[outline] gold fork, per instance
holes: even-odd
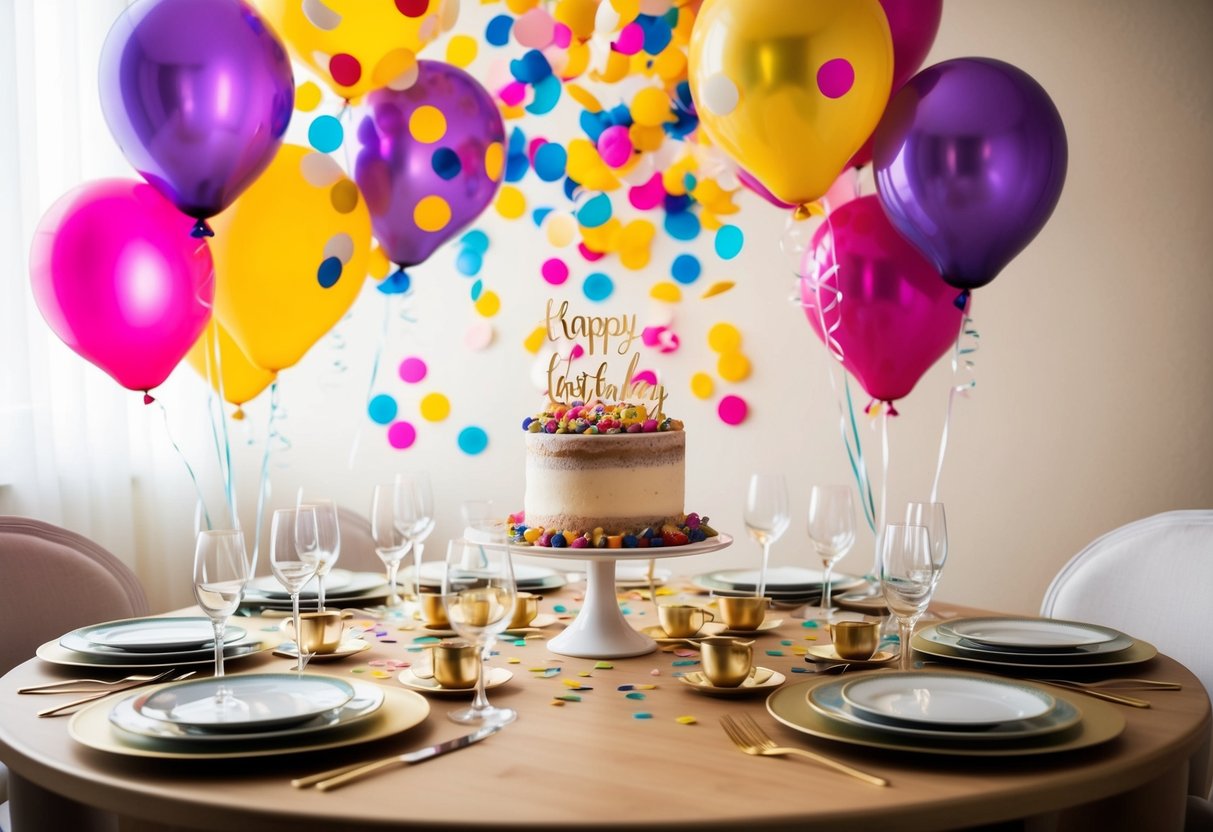
[[[841,762],[805,749],[778,746],[747,713],[735,719],[729,715],[721,716],[721,724],[727,735],[740,750],[748,754],[758,756],[774,756],[793,755],[806,757],[818,763],[876,786],[889,786],[888,780],[854,768]]]
[[[113,680],[85,679],[72,679],[32,686],[18,689],[17,694],[43,694],[99,692],[105,688],[129,683],[146,682],[153,681],[165,674],[136,674]],[[103,686],[93,690],[73,687],[77,685],[86,685]]]

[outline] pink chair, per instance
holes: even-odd
[[[336,567],[361,572],[383,572],[385,567],[376,553],[369,519],[362,515],[344,506],[338,506],[338,522],[341,539],[341,548]]]

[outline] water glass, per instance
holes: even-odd
[[[908,524],[920,525],[926,528],[930,537],[935,584],[937,585],[948,556],[948,538],[944,504],[937,502],[908,502],[904,521]]]
[[[898,622],[901,651],[900,668],[908,671],[911,667],[911,641],[914,625],[928,606],[933,591],[935,572],[932,562],[929,532],[924,526],[905,524],[887,524],[882,537],[881,585],[886,603]]]
[[[241,530],[204,530],[197,535],[193,571],[193,590],[198,605],[211,620],[214,628],[215,678],[222,679],[224,672],[224,635],[228,618],[236,611],[242,599],[245,587],[250,577],[251,567]],[[229,690],[222,683],[216,688],[215,703],[217,708],[226,709],[234,704]]]
[[[292,619],[296,635],[301,632],[299,598],[303,586],[316,575],[319,565],[316,512],[307,506],[296,509],[279,509],[274,512],[271,523],[270,552],[271,571],[289,594],[292,602]],[[297,671],[302,672],[305,665],[303,650],[297,642]]]
[[[433,496],[429,474],[422,473],[398,474],[394,481],[397,494],[398,513],[396,521],[404,535],[411,543],[414,567],[409,595],[415,602],[420,593],[422,557],[425,539],[432,533],[435,527]]]
[[[318,613],[325,611],[325,580],[338,560],[340,553],[340,537],[339,514],[335,501],[327,498],[303,500],[303,489],[299,489],[297,508],[309,508],[314,511],[316,524],[316,549],[318,561],[317,576]],[[296,528],[296,546],[302,546],[300,534],[306,535],[309,529],[306,525]]]
[[[744,520],[748,533],[762,548],[762,565],[756,595],[762,598],[766,593],[766,578],[771,545],[783,536],[791,522],[786,482],[782,474],[753,474],[750,479],[745,499]]]
[[[831,599],[832,567],[853,547],[856,537],[855,514],[851,488],[847,486],[830,485],[826,486],[812,486],[808,518],[808,535],[824,567],[820,618],[828,621],[832,612]]]
[[[406,533],[407,529],[397,518],[405,513],[401,503],[401,490],[393,483],[376,485],[374,489],[371,514],[372,534],[377,554],[386,567],[390,590],[387,604],[388,608],[398,608],[402,602],[397,593],[397,575],[400,563],[412,543]]]

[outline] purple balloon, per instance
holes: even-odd
[[[909,81],[893,98],[875,135],[876,184],[883,207],[895,227],[932,262],[949,284],[966,291],[988,284],[1034,238],[1053,213],[1065,181],[1068,153],[1063,120],[1045,90],[1030,75],[1007,63],[987,58],[962,58],[928,67]]]
[[[274,157],[289,123],[294,103],[294,86],[289,57],[274,32],[244,0],[142,0],[123,12],[112,27],[101,52],[99,76],[102,108],[107,124],[126,157],[136,170],[184,213],[199,220],[194,234],[210,234],[203,220],[220,212],[256,179]]]
[[[390,260],[403,268],[423,262],[443,243],[464,229],[492,202],[500,181],[504,159],[504,127],[497,106],[487,91],[465,71],[445,63],[421,60],[416,82],[406,90],[378,89],[368,94],[366,108],[356,132],[359,148],[354,175],[370,211],[374,233]],[[414,117],[423,106],[439,111],[440,119],[429,109]],[[442,223],[443,203],[450,216]]]

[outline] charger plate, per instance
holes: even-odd
[[[76,667],[104,668],[117,670],[167,668],[198,665],[212,665],[215,661],[212,647],[192,654],[188,657],[170,659],[156,657],[138,661],[138,657],[148,654],[131,653],[128,657],[117,657],[113,659],[81,653],[62,647],[56,639],[40,645],[36,651],[37,657],[52,664]],[[225,662],[232,661],[270,649],[274,645],[262,637],[265,633],[257,635],[251,634],[244,639],[224,649]]]
[[[114,706],[112,700],[102,700],[76,713],[68,724],[69,735],[77,742],[89,748],[116,755],[162,759],[196,760],[201,759],[232,759],[297,754],[371,742],[404,732],[425,720],[430,709],[427,699],[415,692],[379,685],[384,695],[384,702],[374,715],[347,727],[320,734],[299,734],[293,737],[276,737],[271,739],[208,744],[198,748],[182,746],[163,740],[120,734],[112,729],[108,715]]]
[[[135,711],[145,718],[212,731],[242,732],[264,730],[274,727],[302,723],[342,707],[354,697],[355,691],[350,682],[327,675],[294,673],[250,673],[221,678],[205,678],[173,683],[138,695],[133,704]],[[225,688],[230,691],[232,699],[244,707],[219,711],[213,706],[217,691]]]
[[[205,657],[213,658],[214,651],[213,628],[208,618],[199,620],[213,634],[209,638],[190,646],[138,649],[122,648],[94,643],[86,632],[93,628],[84,628],[67,633],[60,637],[59,644],[66,650],[99,658],[103,660],[160,661],[170,662],[185,659]],[[229,625],[225,631],[224,650],[230,649],[257,640],[256,636],[250,636],[244,628]],[[123,622],[114,622],[109,625],[97,625],[106,627]],[[140,623],[156,619],[139,619]],[[171,619],[177,621],[189,621],[192,619]]]
[[[984,617],[951,620],[937,625],[939,630],[991,649],[1058,653],[1107,644],[1123,637],[1122,633],[1110,628],[1079,622],[1050,619],[1011,617]]]
[[[1069,658],[1042,657],[1038,654],[993,652],[964,647],[960,638],[941,631],[934,624],[915,633],[911,642],[913,649],[925,654],[952,661],[991,667],[1049,669],[1085,669],[1132,665],[1147,661],[1157,656],[1157,648],[1151,644],[1134,638],[1131,645],[1115,652],[1077,655]]]
[[[1061,753],[1089,747],[1109,741],[1121,734],[1125,726],[1125,719],[1112,705],[1093,699],[1082,701],[1082,720],[1069,729],[1039,737],[994,742],[986,744],[900,735],[826,716],[809,705],[808,694],[817,687],[838,681],[828,677],[781,687],[767,698],[767,710],[776,720],[797,731],[817,737],[848,744],[890,750],[953,756],[998,757],[1025,756]],[[1073,699],[1060,693],[1053,693],[1055,698],[1078,708]]]
[[[214,642],[214,628],[210,618],[199,617],[148,617],[117,620],[80,628],[64,635],[61,640],[65,647],[82,652],[92,652],[98,649],[110,654],[129,652],[165,653],[186,651],[211,647]],[[229,625],[225,629],[223,641],[225,645],[245,637],[245,629]]]

